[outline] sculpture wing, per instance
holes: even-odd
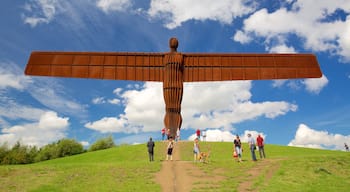
[[[105,52],[32,52],[25,70],[25,75],[50,76],[63,77],[86,78],[121,80],[150,81],[163,81],[163,60],[164,54],[160,53],[151,53]]]
[[[322,72],[321,71],[315,55],[309,54],[218,54],[184,53],[184,82],[207,81],[243,80],[253,80],[276,79],[314,78],[318,78],[322,76]]]

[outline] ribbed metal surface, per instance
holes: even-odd
[[[181,112],[181,105],[183,93],[183,82],[214,81],[247,80],[280,79],[311,78],[317,78],[323,76],[315,56],[311,54],[218,54],[212,53],[208,54],[200,53],[180,53],[176,52],[177,45],[177,40],[173,38],[170,41],[171,52],[167,53],[118,53],[80,52],[33,52],[31,55],[25,70],[25,75],[50,76],[63,77],[86,78],[121,80],[150,81],[158,81],[163,82],[163,93],[165,104],[165,111],[164,123],[165,127],[171,130],[171,136],[175,136],[177,128],[181,128],[182,121]]]
[[[25,71],[25,74],[30,75],[63,77],[88,78],[122,80],[149,81],[163,81],[163,73],[164,67],[163,60],[164,54],[152,53],[113,53],[81,52],[33,52],[30,57],[28,64]]]

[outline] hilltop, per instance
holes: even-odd
[[[167,176],[161,173],[166,163],[172,169],[184,169],[179,172],[174,171],[178,182],[190,184],[190,188],[185,190],[200,191],[310,191],[347,191],[350,187],[350,153],[345,152],[302,148],[272,145],[266,145],[266,152],[267,158],[256,162],[250,161],[250,154],[245,143],[243,154],[243,163],[237,163],[232,157],[232,143],[220,142],[201,142],[201,149],[210,153],[209,163],[193,163],[192,142],[180,142],[174,150],[179,152],[173,162],[164,162],[166,143],[156,141],[155,162],[148,162],[148,156],[145,144],[135,145],[122,145],[110,149],[93,152],[27,165],[0,166],[0,191],[160,191],[164,191],[158,177],[171,181],[175,179],[169,170]]]

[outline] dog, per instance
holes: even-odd
[[[198,159],[200,162],[207,163],[209,162],[210,152],[200,152]]]

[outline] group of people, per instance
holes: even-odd
[[[248,135],[248,143],[251,154],[252,159],[253,161],[257,161],[257,159],[255,153],[256,147],[258,147],[259,153],[261,159],[267,157],[265,156],[264,145],[264,141],[263,136],[262,138],[260,134],[256,139],[256,142],[255,140],[249,132]],[[234,140],[234,144],[233,155],[236,159],[237,157],[238,162],[241,162],[242,160],[242,151],[243,153],[242,145],[240,139],[238,135],[237,134],[235,139]]]
[[[163,128],[161,131],[162,139],[164,141],[166,135],[168,141],[170,138],[170,129]],[[180,139],[180,129],[178,128],[176,133],[175,140],[175,141],[179,141]]]
[[[248,138],[248,143],[249,149],[251,153],[251,157],[253,161],[257,161],[255,150],[258,149],[259,153],[261,159],[265,158],[264,143],[264,138],[259,134],[257,138],[255,140],[250,133],[247,134]],[[163,141],[166,134],[167,136],[168,141],[167,148],[166,160],[173,160],[173,156],[172,156],[174,145],[174,140],[170,135],[170,130],[166,131],[166,130],[164,127],[161,132],[162,134],[162,139]],[[233,152],[233,157],[237,158],[237,161],[240,162],[242,161],[242,154],[243,150],[241,141],[238,135],[237,134],[234,140],[233,145],[234,143]],[[194,161],[197,161],[199,157],[200,153],[199,141],[200,139],[201,134],[199,128],[196,132],[196,136],[197,136],[194,141],[193,147]],[[147,143],[147,145],[149,156],[149,161],[154,161],[154,150],[155,144],[151,137]],[[178,129],[178,131],[175,140],[176,141],[180,140],[180,133]],[[205,136],[201,135],[204,137],[203,140],[204,140]]]

